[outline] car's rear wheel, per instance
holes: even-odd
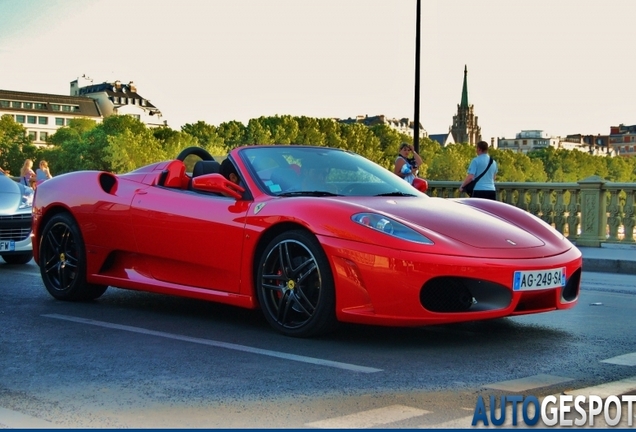
[[[335,312],[335,292],[333,275],[327,258],[320,244],[314,236],[304,231],[296,230],[281,234],[272,240],[265,249],[261,257],[257,273],[257,292],[260,304],[266,319],[276,329],[287,336],[302,337],[317,336],[333,329],[337,322]]]
[[[52,217],[46,224],[42,232],[40,242],[39,265],[42,278],[47,291],[56,299],[69,301],[92,300],[101,296],[106,291],[107,286],[86,283],[86,253],[81,233],[74,218],[69,213],[61,213]]]
[[[32,251],[27,253],[15,254],[10,254],[12,255],[7,254],[1,255],[3,259],[7,264],[18,265],[22,265],[28,263],[33,257]]]

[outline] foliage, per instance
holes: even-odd
[[[107,137],[108,147],[104,149],[105,161],[109,163],[111,172],[124,173],[159,160],[166,159],[165,152],[161,147],[161,142],[153,136],[152,132],[148,130],[141,133],[135,133],[130,130],[126,130],[121,133],[112,135]]]
[[[253,118],[246,125],[237,121],[226,122],[216,126],[200,121],[184,125],[179,132],[168,127],[149,128],[133,116],[108,116],[101,124],[87,119],[76,119],[50,136],[48,148],[36,148],[26,135],[26,130],[10,116],[0,118],[0,166],[17,174],[25,158],[48,160],[53,174],[85,169],[126,172],[156,161],[173,158],[183,149],[190,146],[201,146],[216,156],[223,156],[237,146],[272,144],[282,145],[295,144],[326,146],[344,149],[359,153],[392,171],[401,142],[413,143],[413,138],[385,125],[365,126],[359,123],[345,124],[329,118],[296,117],[287,115]],[[506,150],[491,149],[489,153],[498,163],[497,182],[576,182],[593,175],[617,182],[636,182],[636,158],[595,156],[576,150],[572,151],[548,147],[525,154]],[[469,163],[475,155],[475,147],[464,142],[443,147],[426,137],[419,140],[419,153],[423,160],[419,176],[432,180],[460,181],[465,177]]]
[[[0,119],[0,165],[5,171],[9,171],[12,176],[19,176],[20,170],[26,159],[31,159],[35,161],[37,158],[37,149],[27,135],[25,127],[18,123],[9,115],[3,115]]]
[[[465,148],[466,145],[453,145],[442,148],[432,156],[427,172],[424,175],[420,170],[420,175],[432,180],[463,180],[466,176],[467,167],[471,159]]]
[[[204,148],[213,154],[217,154],[218,151],[210,151],[213,149],[224,149],[221,151],[224,155],[227,152],[223,138],[219,135],[218,128],[212,125],[210,125],[202,121],[199,121],[194,124],[186,124],[181,128],[181,132],[190,136],[195,139],[197,143],[193,144]],[[160,129],[169,129],[168,127]]]

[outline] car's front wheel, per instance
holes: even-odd
[[[287,336],[302,337],[317,336],[333,329],[337,322],[335,312],[335,292],[333,275],[327,258],[320,244],[312,234],[301,230],[296,230],[281,234],[272,240],[265,249],[259,263],[256,282],[258,298],[266,319],[276,329]]]
[[[27,253],[15,254],[10,254],[12,255],[7,254],[1,255],[3,259],[7,264],[16,265],[20,265],[28,263],[33,257],[32,251]]]
[[[106,291],[107,286],[86,283],[86,253],[81,233],[74,218],[69,213],[61,213],[52,217],[46,224],[42,232],[40,242],[39,265],[42,278],[47,291],[56,299],[72,301],[83,300],[92,300],[101,296]]]

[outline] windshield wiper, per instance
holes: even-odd
[[[287,192],[279,194],[277,195],[280,196],[290,197],[293,196],[313,196],[317,197],[324,196],[342,196],[342,195],[326,191],[293,191],[291,192]]]
[[[377,194],[374,196],[416,196],[413,194],[396,191],[395,191],[393,192],[392,192]]]

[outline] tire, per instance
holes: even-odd
[[[2,255],[3,260],[8,264],[15,265],[20,265],[27,264],[33,257],[32,251],[27,253],[15,254],[7,255],[9,254]]]
[[[55,298],[59,300],[74,301],[93,300],[101,296],[109,286],[90,284],[86,282],[86,254],[83,239],[77,223],[69,213],[61,213],[52,217],[46,224],[42,232],[40,240],[39,267],[44,284],[48,292]]]
[[[321,246],[315,237],[306,231],[294,230],[279,235],[271,241],[265,249],[260,259],[256,278],[256,286],[258,298],[265,317],[271,326],[285,335],[295,337],[308,337],[321,335],[333,330],[337,324],[335,309],[335,291],[333,275],[327,258]]]

